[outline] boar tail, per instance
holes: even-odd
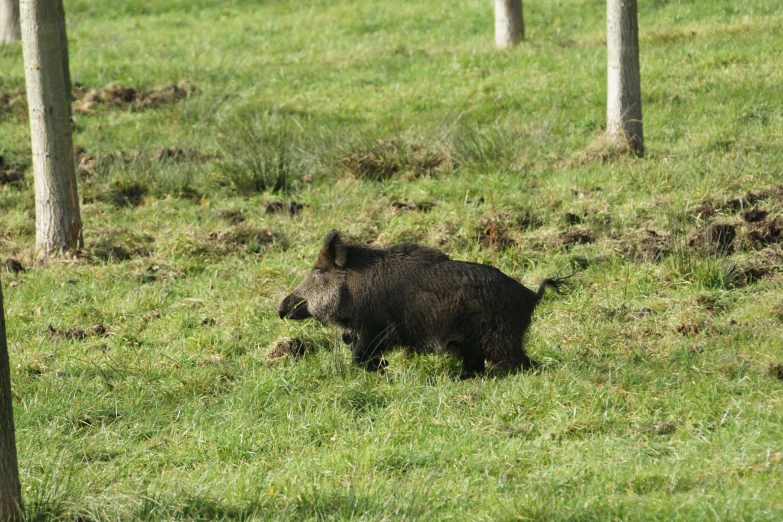
[[[558,294],[562,293],[562,288],[567,285],[567,280],[574,276],[579,267],[575,266],[571,273],[566,276],[561,276],[560,273],[564,267],[571,263],[568,263],[562,267],[554,277],[544,279],[541,283],[536,294],[539,301],[544,295],[547,287],[551,288]]]
[[[557,294],[562,293],[562,287],[566,284],[564,278],[556,276],[551,278],[547,278],[542,281],[538,289],[537,294],[537,300],[540,300],[544,295],[547,287],[552,288]]]

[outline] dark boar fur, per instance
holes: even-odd
[[[521,367],[528,369],[534,364],[523,349],[523,337],[530,324],[534,309],[548,286],[557,289],[562,280],[558,278],[545,279],[535,293],[493,267],[469,262],[454,261],[441,251],[410,243],[403,243],[381,248],[369,247],[343,241],[337,231],[330,231],[327,236],[313,268],[306,280],[281,302],[278,311],[281,318],[298,319],[313,317],[322,322],[335,324],[344,328],[343,339],[350,345],[354,362],[363,367],[376,369],[383,366],[382,354],[396,346],[403,346],[415,353],[453,353],[463,360],[462,377],[471,377],[484,372],[486,359],[493,367],[515,370]]]

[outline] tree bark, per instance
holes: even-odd
[[[63,4],[63,0],[57,0],[58,7],[59,11],[58,16],[62,20],[60,36],[61,52],[63,74],[68,102],[69,114],[69,120],[71,115],[72,88],[69,64],[69,56],[68,49],[67,32],[65,20],[65,13]]]
[[[497,47],[501,49],[507,48],[516,45],[520,40],[524,39],[524,30],[523,9],[522,0],[495,0],[495,37]]]
[[[607,136],[611,142],[623,146],[627,146],[634,152],[642,154],[644,150],[642,116],[638,35],[637,0],[607,0],[607,43],[608,65],[607,116]]]
[[[83,248],[82,227],[79,208],[70,120],[70,89],[66,88],[62,43],[65,34],[63,12],[60,0],[22,0],[20,6],[22,38],[33,157],[35,199],[36,203],[36,248],[40,256]]]
[[[19,40],[20,36],[19,9],[19,0],[0,0],[0,44],[7,44]]]
[[[2,290],[2,286],[0,284],[0,521],[22,521],[22,507],[21,490],[18,472],[18,465],[15,441],[15,433],[10,378],[10,368],[6,337]]]

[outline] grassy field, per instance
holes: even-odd
[[[30,520],[780,520],[783,516],[783,231],[783,5],[777,0],[644,0],[639,12],[646,157],[616,157],[596,144],[605,120],[605,3],[601,0],[526,2],[527,42],[506,53],[493,49],[491,1],[348,1],[66,0],[73,80],[83,85],[74,108],[86,249],[78,257],[35,261],[32,175],[20,44],[0,48],[0,153],[8,171],[25,172],[24,180],[0,185],[0,261],[15,258],[27,271],[3,270],[21,477]],[[381,244],[410,240],[440,248],[455,258],[493,264],[532,287],[567,263],[581,267],[566,294],[548,296],[538,310],[526,346],[543,367],[534,373],[459,381],[459,362],[451,358],[393,355],[383,376],[354,369],[337,331],[313,322],[282,322],[273,308],[308,272],[324,235],[331,227],[356,240]],[[141,90],[189,82],[177,96],[123,102],[116,85],[84,99],[84,93],[112,82]],[[305,357],[279,356],[278,340],[291,336],[306,341]]]

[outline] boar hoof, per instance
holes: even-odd
[[[345,344],[350,346],[358,340],[358,337],[354,332],[347,330],[342,333],[342,340]]]

